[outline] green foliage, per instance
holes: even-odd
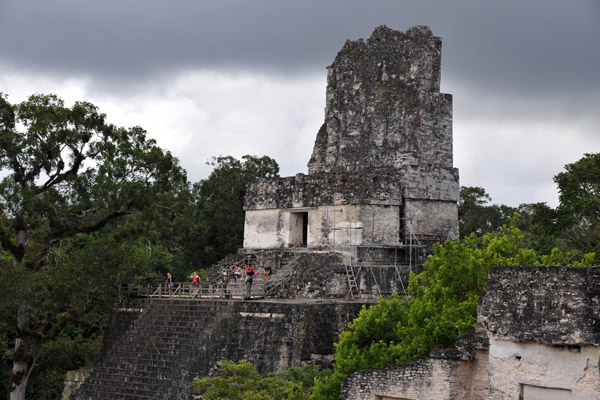
[[[549,254],[554,248],[558,248],[563,251],[567,251],[566,244],[557,237],[558,232],[556,223],[557,219],[557,212],[545,203],[532,203],[530,204],[523,204],[518,207],[518,212],[521,217],[516,221],[517,225],[527,236],[529,247],[542,254]]]
[[[41,349],[37,362],[37,367],[30,379],[30,383],[28,387],[28,397],[40,400],[54,400],[59,398],[64,388],[64,381],[66,372],[70,370],[75,370],[85,366],[92,366],[98,355],[103,337],[99,335],[93,335],[87,338],[80,335],[74,337],[64,334],[51,341],[44,344]]]
[[[78,234],[95,232],[121,217],[160,203],[167,192],[188,187],[185,173],[171,154],[160,149],[153,140],[146,138],[146,132],[138,127],[126,129],[107,124],[104,116],[91,103],[78,102],[71,108],[66,107],[61,99],[53,95],[34,95],[22,103],[13,106],[0,96],[0,168],[9,173],[0,183],[0,206],[2,210],[0,228],[0,245],[12,256],[16,263],[34,271],[44,268],[53,249],[64,239]]]
[[[339,399],[341,380],[356,370],[381,367],[392,364],[410,362],[428,355],[432,348],[445,348],[453,346],[458,335],[474,329],[476,321],[476,313],[479,297],[485,287],[489,270],[492,266],[581,265],[591,265],[593,254],[576,259],[577,254],[565,254],[556,249],[549,255],[540,255],[527,247],[526,235],[518,229],[513,220],[510,225],[504,225],[499,231],[491,232],[480,237],[473,234],[463,241],[457,240],[435,245],[433,254],[424,265],[424,271],[418,275],[411,275],[408,291],[412,299],[404,302],[397,296],[390,300],[381,299],[378,304],[362,310],[358,318],[350,323],[347,330],[340,335],[340,340],[336,347],[336,356],[334,372],[330,378],[316,384],[312,399]]]
[[[554,179],[558,186],[560,203],[556,210],[557,214],[557,224],[560,231],[560,236],[567,244],[567,248],[584,252],[595,252],[597,256],[596,262],[600,261],[600,153],[587,154],[575,163],[567,164],[564,171],[556,175]]]
[[[553,179],[558,185],[560,205],[558,209],[561,218],[567,223],[572,223],[575,219],[585,224],[596,225],[600,223],[600,153],[584,154],[586,155],[575,163],[565,165],[565,171],[558,174]]]
[[[145,242],[138,233],[148,232],[148,221],[160,220],[149,216],[172,214],[187,191],[190,198],[185,172],[171,154],[162,150],[138,127],[126,129],[107,124],[104,117],[93,104],[77,101],[70,109],[55,95],[36,95],[19,104],[11,104],[0,94],[0,168],[4,174],[0,183],[0,284],[6,289],[0,300],[0,331],[14,344],[19,337],[24,347],[10,355],[27,369],[14,375],[13,385],[24,386],[28,383],[20,378],[27,375],[41,347],[63,334],[78,332],[88,338],[102,329],[118,293],[119,284],[132,278],[138,268],[143,272],[152,270],[150,263],[169,264],[172,260],[170,252],[162,250],[150,236]],[[49,379],[53,379],[54,370],[46,370]]]
[[[488,205],[492,200],[490,196],[486,192],[484,188],[478,187],[461,187],[458,206],[459,224],[459,230],[461,238],[467,237],[473,233],[480,235],[498,230],[503,225],[507,223],[517,209],[503,205]]]
[[[276,161],[267,156],[259,157],[244,155],[240,161],[230,156],[213,158],[209,164],[215,168],[208,178],[195,184],[194,189],[197,205],[197,211],[194,217],[195,225],[189,239],[201,245],[193,253],[188,255],[188,259],[200,262],[204,267],[209,266],[222,259],[226,255],[236,253],[243,243],[244,214],[243,207],[246,186],[252,181],[260,177],[274,177],[278,175],[279,167]]]
[[[519,227],[527,235],[528,247],[539,253],[548,254],[556,247],[572,258],[577,258],[589,253],[595,253],[595,263],[600,262],[600,153],[585,154],[580,160],[565,166],[565,170],[554,177],[559,193],[559,206],[554,210],[545,203],[521,204],[517,209],[503,205],[488,205],[491,199],[484,189],[479,187],[461,187],[459,206],[459,226],[461,238],[468,237],[472,232],[479,235],[497,230],[508,221],[514,212],[518,212],[522,217],[517,223]]]
[[[217,400],[221,399],[238,400],[309,400],[315,379],[326,376],[327,372],[319,370],[310,366],[290,369],[279,373],[271,373],[264,377],[260,375],[252,364],[244,360],[236,362],[224,360],[221,365],[218,376],[210,378],[205,378],[195,381],[193,385],[195,389],[202,392],[202,398],[206,400]]]

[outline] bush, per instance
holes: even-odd
[[[329,370],[321,370],[311,366],[294,368],[278,373],[271,373],[264,377],[260,375],[252,364],[244,360],[237,362],[226,360],[221,364],[217,377],[205,378],[195,381],[193,387],[202,393],[202,398],[206,400],[228,399],[233,400],[309,400],[315,380],[325,377],[329,374]]]

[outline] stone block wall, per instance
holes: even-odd
[[[208,375],[215,370],[218,361],[225,359],[237,360],[245,359],[253,363],[262,374],[305,364],[330,364],[334,353],[333,343],[346,324],[358,315],[362,304],[327,301],[313,302],[309,301],[247,302],[218,300],[156,299],[131,300],[115,311],[104,341],[100,356],[90,376],[70,398],[75,400],[108,399],[138,399],[179,400],[187,398],[193,380]]]
[[[492,269],[486,290],[480,301],[478,312],[478,329],[489,336],[490,399],[497,400],[521,396],[525,399],[579,399],[588,400],[600,398],[600,268],[550,267],[501,267]]]
[[[388,245],[394,246],[399,244],[403,223],[400,218],[401,207],[397,205],[345,205],[329,206],[325,205],[312,208],[246,210],[244,237],[244,249],[255,249],[303,247],[320,249],[342,250],[355,246],[366,244]],[[303,245],[303,224],[302,213],[307,213],[306,242]],[[437,226],[438,218],[432,218],[428,222],[430,226]]]
[[[421,239],[425,239],[430,237],[443,242],[446,238],[453,239],[458,238],[459,234],[458,227],[456,223],[458,216],[458,207],[456,202],[420,200],[407,199],[404,207],[405,213],[405,220],[406,228],[403,230],[406,235],[411,232]]]
[[[459,362],[455,360],[429,359],[418,361],[410,364],[398,365],[387,368],[360,371],[352,374],[342,382],[341,398],[345,400],[375,400],[379,398],[386,398],[406,400],[429,399],[459,399],[466,400],[465,389],[459,384],[458,373]]]
[[[496,338],[521,342],[539,342],[548,344],[571,345],[600,345],[600,268],[550,267],[498,267],[491,270],[485,292],[482,296],[478,310],[478,330],[484,331]]]
[[[421,168],[409,167],[408,166],[401,169],[400,173],[402,177],[403,197],[414,199],[426,199],[440,201],[446,201],[457,202],[460,195],[460,190],[458,170],[454,168],[446,168],[430,166],[422,166]]]
[[[452,168],[452,96],[439,94],[441,49],[441,39],[433,36],[429,28],[420,26],[414,27],[405,32],[395,31],[383,26],[376,29],[368,40],[347,41],[328,70],[328,77],[325,121],[318,133],[312,156],[309,162],[309,173],[335,171],[353,173],[382,167],[396,169],[403,165],[433,164]]]
[[[244,210],[270,209],[283,209],[354,204],[401,204],[401,185],[399,177],[395,171],[370,171],[359,174],[322,173],[309,175],[299,174],[293,177],[277,178],[260,178],[250,183],[247,189]]]

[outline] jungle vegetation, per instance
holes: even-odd
[[[278,162],[266,156],[219,156],[207,161],[214,169],[206,179],[191,184],[175,156],[158,146],[141,127],[124,128],[111,125],[97,107],[85,101],[67,107],[58,96],[37,94],[18,104],[9,103],[7,96],[0,94],[0,281],[0,386],[10,399],[58,399],[66,371],[94,364],[112,306],[118,300],[120,284],[137,280],[163,280],[167,271],[184,281],[193,270],[209,267],[242,245],[244,217],[242,207],[247,183],[258,177],[279,175]],[[600,250],[600,154],[586,154],[554,177],[559,193],[559,204],[555,209],[544,203],[524,204],[516,208],[491,204],[491,198],[482,187],[462,187],[459,205],[460,239],[437,245],[422,274],[411,278],[409,290],[413,300],[389,299],[364,310],[340,337],[334,369],[330,375],[322,371],[295,371],[262,377],[248,364],[223,363],[221,381],[203,381],[203,389],[217,393],[231,381],[252,377],[253,387],[248,388],[262,398],[338,399],[341,379],[356,370],[412,361],[427,354],[431,348],[451,346],[457,335],[473,328],[477,301],[491,265],[598,265]],[[277,398],[264,395],[263,387],[281,387]]]

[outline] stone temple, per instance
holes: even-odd
[[[190,389],[193,380],[214,374],[221,359],[251,361],[262,374],[308,364],[330,366],[335,354],[334,343],[345,326],[357,316],[363,305],[373,303],[377,296],[400,290],[398,266],[412,266],[413,256],[421,262],[431,242],[457,236],[458,173],[452,163],[452,96],[439,93],[441,40],[425,27],[414,27],[403,33],[379,26],[368,40],[348,41],[328,69],[327,104],[324,123],[317,136],[307,175],[256,180],[247,190],[244,248],[209,271],[210,282],[216,282],[221,273],[244,261],[259,267],[269,262],[274,268],[272,293],[255,281],[258,301],[240,301],[243,283],[227,280],[203,298],[152,291],[136,296],[130,293],[114,311],[95,367],[72,372],[63,396],[72,400],[121,399],[178,400],[203,396]],[[433,349],[429,358],[406,364],[352,373],[342,383],[342,400],[464,399],[469,400],[587,400],[600,399],[600,268],[518,267],[497,267],[491,271],[485,292],[479,300],[477,329],[458,338],[456,349]]]
[[[328,69],[326,97],[325,120],[318,132],[312,155],[308,163],[308,174],[298,174],[292,177],[259,179],[249,185],[245,201],[244,252],[248,254],[266,250],[326,250],[346,253],[358,260],[394,261],[422,258],[428,251],[409,254],[409,247],[426,247],[433,242],[458,237],[457,203],[459,195],[458,169],[453,168],[452,95],[440,93],[441,39],[434,36],[428,27],[416,26],[402,33],[380,25],[367,40],[347,41]]]
[[[427,27],[415,27],[401,33],[382,26],[376,29],[368,40],[348,41],[328,69],[326,120],[318,132],[307,173],[285,178],[260,178],[246,188],[244,248],[211,268],[201,296],[193,296],[188,285],[178,286],[172,296],[160,286],[149,289],[129,284],[126,297],[114,311],[94,370],[76,371],[66,385],[72,400],[119,399],[177,400],[189,397],[192,381],[215,373],[220,360],[249,360],[262,374],[308,364],[330,366],[335,354],[334,343],[345,326],[357,316],[364,304],[372,304],[380,296],[403,291],[407,272],[420,263],[435,241],[458,237],[457,201],[459,193],[458,172],[452,165],[452,96],[440,93],[440,61],[441,41]],[[226,271],[232,277],[235,264],[252,263],[260,274],[268,262],[273,270],[270,290],[259,276],[249,290],[240,279],[221,279]]]

